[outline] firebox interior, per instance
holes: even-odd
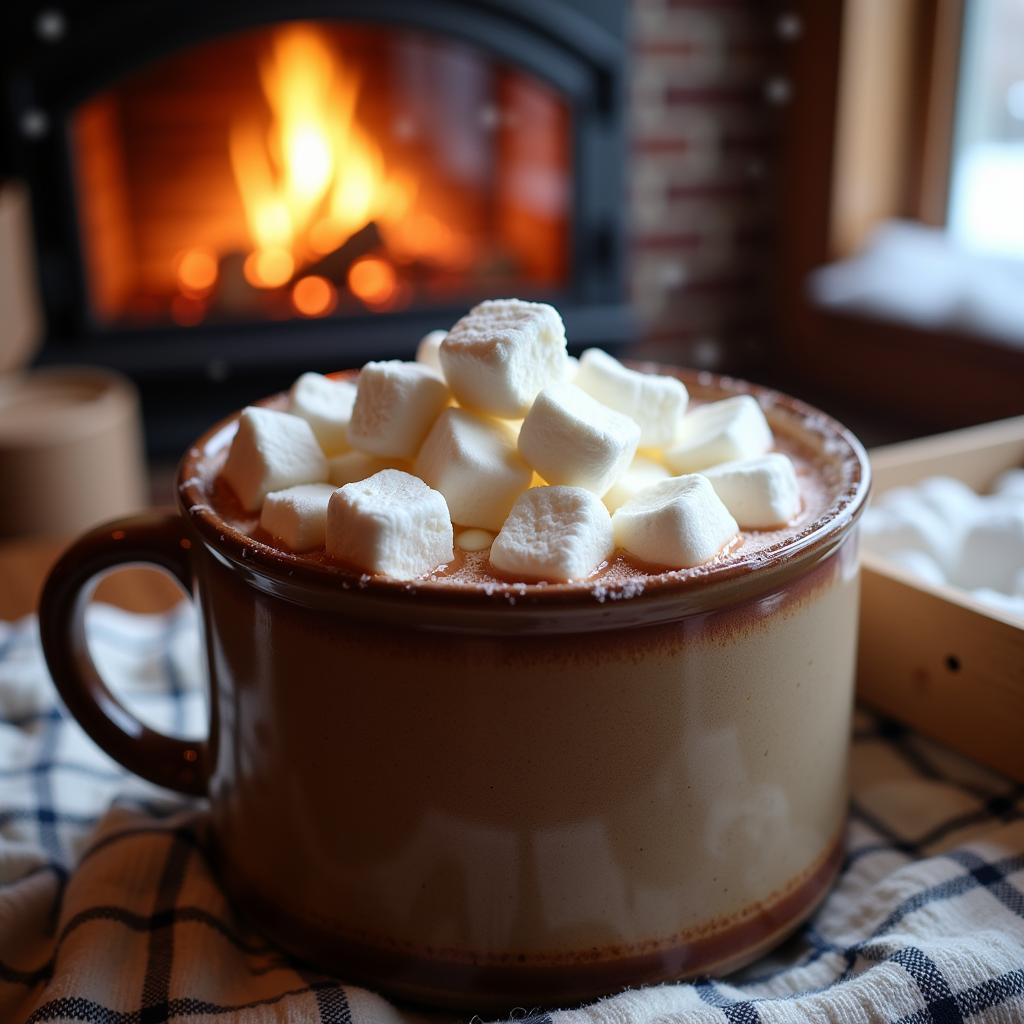
[[[571,109],[563,94],[526,70],[506,64],[472,43],[419,29],[323,21],[283,23],[215,38],[141,66],[80,106],[71,122],[71,141],[87,294],[94,323],[103,328],[235,323],[448,306],[492,294],[546,295],[566,287],[570,272],[572,141]]]

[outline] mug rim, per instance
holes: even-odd
[[[668,374],[681,380],[692,394],[716,392],[715,400],[742,394],[754,396],[771,420],[772,413],[785,415],[798,426],[798,439],[805,442],[817,436],[823,457],[841,471],[840,489],[826,511],[796,532],[747,556],[698,570],[667,570],[637,579],[603,583],[598,579],[558,583],[496,582],[486,584],[424,578],[404,580],[358,572],[343,565],[311,561],[302,554],[287,552],[247,534],[223,520],[210,503],[208,488],[213,480],[199,469],[200,463],[228,443],[241,410],[236,410],[210,427],[189,447],[179,464],[176,480],[177,505],[184,518],[219,561],[239,570],[257,586],[296,600],[309,593],[362,595],[373,603],[415,600],[417,606],[480,608],[486,606],[549,608],[601,608],[609,601],[620,605],[666,598],[683,598],[686,606],[710,608],[721,604],[711,596],[724,589],[733,595],[752,592],[823,560],[837,547],[864,508],[870,488],[870,465],[865,449],[849,429],[814,406],[776,390],[735,377],[668,366],[654,362],[629,360],[627,364],[641,371]],[[250,404],[270,405],[281,400],[283,391]],[[349,370],[328,374],[337,379],[353,379],[359,371]]]

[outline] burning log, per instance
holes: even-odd
[[[371,220],[362,228],[353,234],[340,246],[304,269],[303,274],[318,275],[339,283],[343,282],[351,265],[360,258],[378,250],[384,246],[384,241],[377,223]]]
[[[233,318],[249,315],[258,307],[259,299],[257,291],[247,280],[244,271],[246,256],[242,252],[232,251],[220,255],[216,284],[211,298],[210,311],[212,315]]]
[[[259,270],[262,265],[257,261],[254,267],[249,265],[257,254],[234,251],[224,253],[219,256],[215,281],[210,292],[207,313],[213,320],[236,320],[259,315],[267,315],[273,310],[289,315],[321,315],[336,303],[337,295],[334,289],[344,287],[350,269],[357,261],[384,248],[384,241],[376,221],[370,221],[337,248],[309,265],[286,271],[287,277],[271,282]],[[308,295],[293,295],[296,281],[321,280],[331,288],[332,299],[317,304],[316,313],[309,308]]]

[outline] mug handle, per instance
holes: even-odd
[[[65,706],[95,743],[128,770],[158,785],[191,795],[204,795],[207,791],[207,744],[170,737],[148,728],[115,697],[99,674],[87,648],[84,613],[101,575],[117,567],[142,563],[168,571],[191,595],[193,576],[188,553],[192,543],[185,534],[181,517],[175,510],[149,512],[108,522],[81,537],[64,553],[49,574],[40,600],[39,615],[40,635],[47,665]]]

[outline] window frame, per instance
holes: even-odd
[[[949,193],[964,0],[854,0],[799,0],[793,5],[803,27],[800,37],[788,51],[785,70],[792,85],[792,97],[781,123],[779,183],[780,243],[777,279],[776,323],[782,359],[790,372],[817,390],[904,415],[926,429],[942,429],[1024,413],[1024,348],[958,330],[933,331],[876,316],[827,309],[814,304],[805,286],[810,272],[851,252],[879,219],[898,217],[944,227]],[[862,105],[881,92],[862,79],[865,74],[882,75],[891,106],[878,118]],[[859,118],[861,128],[880,125],[884,138],[867,149],[850,146],[859,134],[849,123]],[[870,46],[889,30],[884,66],[872,65]],[[851,196],[851,182],[858,186],[867,212],[841,206]],[[844,31],[861,19],[859,40]],[[851,53],[854,44],[870,49]]]

